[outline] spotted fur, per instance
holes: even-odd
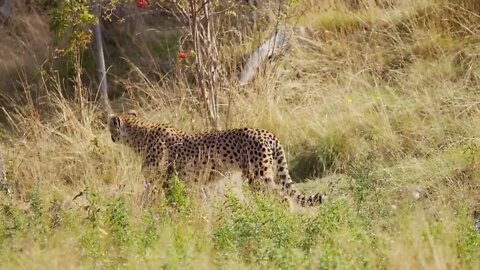
[[[210,170],[210,176],[227,169],[241,169],[243,178],[247,179],[249,184],[263,183],[276,189],[280,188],[282,193],[292,198],[302,206],[316,206],[322,202],[322,195],[318,194],[311,196],[302,195],[294,186],[289,174],[283,147],[272,133],[266,130],[250,128],[234,129],[197,134],[190,134],[166,125],[147,122],[137,117],[136,113],[131,112],[122,116],[112,115],[109,120],[109,125],[112,141],[128,145],[143,157],[143,168],[147,170],[160,168],[164,164],[166,168],[167,175],[171,176],[175,171],[180,172],[184,175],[191,170]],[[278,178],[276,185],[274,180],[275,174]]]

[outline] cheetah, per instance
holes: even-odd
[[[186,172],[192,169],[204,171],[210,169],[211,175],[227,168],[241,171],[243,179],[248,180],[248,184],[254,187],[263,186],[275,190],[283,195],[287,201],[289,196],[300,205],[304,207],[313,207],[321,204],[323,196],[319,193],[309,196],[302,194],[295,188],[288,171],[284,150],[279,141],[271,132],[262,129],[248,128],[241,128],[195,134],[188,133],[164,124],[152,123],[139,118],[136,112],[132,111],[120,116],[114,114],[110,115],[108,125],[112,141],[125,144],[141,155],[143,162],[142,171],[160,170],[162,166],[166,166],[165,170],[168,179],[176,172],[184,176]],[[274,175],[279,178],[275,184]]]

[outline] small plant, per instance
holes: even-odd
[[[457,214],[460,221],[458,225],[458,230],[460,233],[460,238],[457,247],[462,259],[468,263],[480,262],[480,233],[476,227],[476,221],[474,215],[473,218],[470,212],[466,206],[461,206]]]
[[[76,195],[73,199],[74,200],[84,195],[85,199],[90,203],[83,208],[87,211],[87,219],[91,224],[94,228],[95,227],[97,226],[99,222],[100,208],[98,205],[99,198],[97,194],[90,192],[87,188]]]
[[[191,201],[187,193],[187,189],[184,182],[180,180],[177,176],[175,176],[170,179],[169,178],[168,188],[166,194],[166,199],[168,203],[169,204],[175,207],[180,210],[187,210],[191,205]]]
[[[373,174],[374,162],[372,157],[366,156],[368,157],[362,157],[357,160],[347,172],[350,180],[350,189],[355,200],[356,205],[360,208],[367,200],[372,198],[376,191],[376,181]]]
[[[49,209],[51,222],[51,227],[54,228],[58,227],[61,225],[61,221],[62,209],[60,204],[58,200],[56,199],[54,199],[51,203],[51,205]]]
[[[105,224],[109,227],[114,243],[120,246],[127,244],[130,240],[129,212],[126,206],[123,198],[119,198],[110,203],[106,212],[106,219]]]
[[[27,201],[30,207],[30,208],[32,214],[32,218],[37,219],[39,219],[43,214],[43,207],[42,202],[40,198],[40,195],[37,189],[34,189],[27,194]]]
[[[100,228],[88,228],[83,236],[81,242],[81,246],[86,250],[85,254],[83,255],[85,259],[93,259],[97,261],[101,261],[106,258],[107,251],[105,249],[105,239],[107,235],[107,232],[99,229]]]
[[[22,231],[25,225],[23,217],[19,211],[13,206],[9,204],[2,205],[2,211],[0,215],[0,243],[6,239],[14,237],[17,233]]]
[[[140,248],[144,253],[150,248],[151,248],[159,236],[159,234],[157,230],[158,225],[158,218],[155,214],[150,211],[148,211],[143,217],[143,227],[144,225],[143,231],[139,239]]]

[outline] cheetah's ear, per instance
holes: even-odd
[[[134,110],[129,110],[126,114],[130,116],[137,117],[138,115],[138,113]]]
[[[122,122],[120,118],[116,115],[110,115],[109,122],[109,123],[112,127],[119,128],[121,126],[121,122]]]

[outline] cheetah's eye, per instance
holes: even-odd
[[[114,115],[110,117],[110,124],[113,126],[111,127],[120,128],[121,124],[121,121],[119,117],[115,115]]]

